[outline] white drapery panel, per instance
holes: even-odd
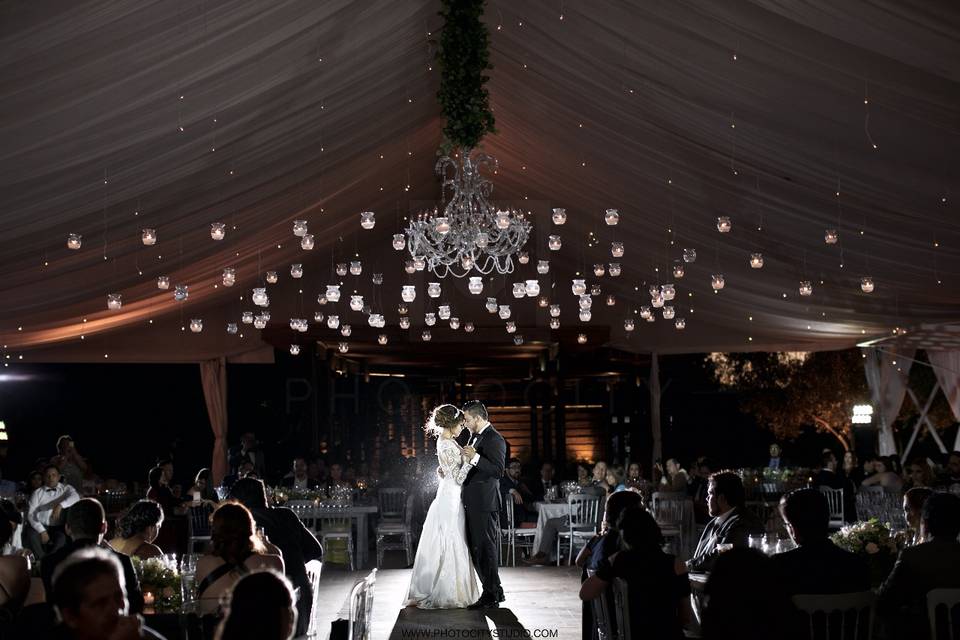
[[[897,451],[893,433],[893,423],[896,419],[906,394],[907,384],[915,349],[896,350],[895,347],[891,349],[867,348],[863,349],[866,378],[871,395],[871,401],[875,409],[874,415],[879,435],[879,454],[883,456],[895,455]]]
[[[960,351],[928,351],[927,355],[934,371],[938,382],[948,402],[955,420],[960,421]],[[952,450],[960,450],[960,429],[958,429]]]

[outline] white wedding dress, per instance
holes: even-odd
[[[462,463],[460,448],[452,439],[437,439],[437,455],[445,476],[439,481],[436,496],[427,513],[419,543],[405,604],[427,609],[463,608],[475,602],[480,594],[466,539],[466,523],[464,507],[461,501],[461,485],[470,469],[468,464]]]

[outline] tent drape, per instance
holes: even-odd
[[[886,350],[870,348],[863,350],[866,376],[871,395],[871,401],[876,410],[875,417],[879,434],[879,455],[886,456],[896,454],[896,445],[893,434],[893,424],[898,414],[906,393],[907,381],[916,349]]]
[[[228,468],[227,451],[227,432],[228,428],[227,413],[227,394],[226,363],[224,358],[205,360],[200,363],[201,377],[206,405],[215,439],[213,448],[212,465],[212,480],[215,485],[219,485],[227,473]]]
[[[960,421],[960,351],[935,351],[929,350],[927,354],[939,384],[948,401],[955,420]],[[960,450],[960,429],[958,429],[952,450]]]

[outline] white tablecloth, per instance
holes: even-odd
[[[533,546],[534,552],[538,551],[543,535],[543,530],[547,520],[558,517],[569,516],[570,512],[569,504],[565,502],[558,503],[536,502],[535,507],[538,512],[538,518]]]

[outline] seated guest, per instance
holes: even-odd
[[[58,454],[51,459],[50,463],[57,466],[60,471],[64,484],[72,486],[78,493],[81,491],[84,477],[91,474],[88,463],[77,451],[74,440],[68,435],[59,436],[56,446]]]
[[[711,475],[708,482],[707,500],[709,513],[711,517],[702,534],[693,557],[685,563],[689,571],[704,572],[710,571],[713,563],[722,550],[731,547],[747,547],[749,536],[764,534],[764,524],[750,511],[744,506],[745,494],[741,479],[736,473],[729,471],[721,471]]]
[[[115,553],[99,548],[91,547],[76,551],[59,563],[52,577],[52,589],[47,592],[49,601],[53,604],[58,614],[59,623],[50,637],[56,640],[126,640],[143,639],[163,640],[162,636],[145,626],[139,616],[128,614],[128,601],[124,571]]]
[[[541,466],[539,478],[533,483],[530,488],[532,492],[534,502],[544,501],[549,490],[553,487],[557,486],[557,482],[555,479],[555,474],[554,465],[549,462],[544,462]]]
[[[196,475],[193,483],[189,491],[189,496],[192,501],[191,506],[199,506],[203,503],[214,507],[218,499],[216,494],[215,489],[212,485],[212,474],[210,468],[202,468]]]
[[[12,619],[19,611],[25,601],[30,589],[30,572],[31,568],[29,559],[21,555],[2,555],[0,559],[0,619]],[[14,531],[10,521],[5,517],[0,516],[0,545],[7,545]]]
[[[328,495],[333,495],[335,489],[341,489],[347,485],[347,484],[343,477],[343,468],[341,464],[337,463],[330,464],[329,473],[329,478],[327,484],[327,491]]]
[[[935,484],[933,471],[930,466],[924,458],[914,458],[907,466],[905,474],[905,481],[903,485],[904,489],[920,487],[930,487]]]
[[[576,465],[577,485],[581,487],[585,487],[591,485],[592,481],[589,468],[586,464],[581,463]]]
[[[627,490],[624,481],[624,471],[622,466],[619,465],[615,465],[609,468],[605,479],[607,492],[608,495],[614,492]]]
[[[65,530],[71,541],[59,550],[48,555],[41,560],[40,574],[49,600],[53,587],[53,578],[59,565],[76,551],[93,547],[105,549],[116,558],[122,570],[128,602],[132,611],[138,612],[142,611],[143,599],[138,580],[129,556],[118,552],[103,544],[103,538],[107,530],[106,516],[102,506],[97,500],[90,498],[83,498],[67,511]]]
[[[835,489],[843,489],[847,488],[841,476],[837,473],[838,461],[835,455],[832,451],[826,450],[822,455],[822,465],[815,475],[812,484],[814,488],[825,487]]]
[[[173,476],[173,463],[167,460],[159,463],[149,471],[148,476],[149,487],[146,498],[159,504],[166,515],[183,515],[185,511],[181,500],[176,497],[169,486]]]
[[[24,491],[29,497],[37,489],[44,486],[44,475],[42,470],[35,470],[29,474],[25,483],[24,484]]]
[[[323,553],[322,547],[314,536],[302,523],[295,513],[287,507],[272,508],[268,506],[265,489],[261,481],[247,478],[239,480],[231,490],[231,498],[238,501],[250,510],[258,526],[263,528],[270,541],[280,549],[283,555],[286,575],[300,592],[300,597],[297,604],[299,615],[297,630],[297,635],[304,635],[309,625],[313,597],[311,583],[306,572],[306,562],[322,559]]]
[[[596,486],[601,486],[605,485],[606,477],[608,466],[605,461],[598,461],[594,466],[592,472],[592,484]]]
[[[242,478],[240,467],[245,462],[250,462],[253,466],[252,472],[260,477],[265,473],[266,469],[264,454],[254,433],[249,431],[242,434],[241,438],[240,445],[231,450],[229,456],[229,463],[235,474]]]
[[[293,639],[297,624],[297,611],[294,605],[295,600],[292,585],[282,574],[271,571],[261,571],[244,576],[239,579],[231,592],[226,615],[217,630],[213,640],[247,640],[253,638],[260,640],[288,640]]]
[[[849,450],[844,453],[841,472],[844,478],[848,481],[849,485],[856,487],[860,486],[865,476],[864,470],[859,464],[855,452]]]
[[[628,588],[628,606],[631,629],[636,629],[645,637],[667,640],[681,640],[684,636],[682,627],[687,618],[690,589],[688,578],[682,562],[662,550],[664,541],[659,527],[650,513],[639,507],[631,507],[623,510],[618,522],[621,550],[599,563],[596,573],[581,585],[580,600],[588,601],[598,597],[618,578],[626,580]]]
[[[767,468],[774,469],[778,469],[785,468],[787,465],[786,461],[782,457],[782,450],[779,444],[774,443],[769,446],[769,454],[770,456],[768,461]]]
[[[116,536],[108,542],[114,550],[132,557],[138,557],[143,559],[162,556],[162,550],[153,543],[157,538],[163,522],[163,511],[159,504],[150,500],[141,500],[131,506],[125,514],[118,520]]]
[[[284,562],[280,556],[268,554],[256,532],[255,522],[249,510],[241,504],[228,502],[220,505],[213,514],[211,529],[212,552],[199,557],[196,574],[197,590],[201,612],[205,614],[218,613],[222,598],[242,576],[254,571],[265,570],[284,571]]]
[[[33,492],[28,501],[27,520],[29,526],[24,528],[24,546],[31,550],[35,558],[41,558],[47,553],[55,551],[67,543],[62,523],[62,516],[66,509],[79,501],[80,497],[75,488],[70,485],[62,483],[59,469],[54,465],[47,465],[43,470],[44,485]]]
[[[282,481],[282,486],[298,490],[315,490],[317,487],[317,483],[309,478],[308,473],[308,467],[304,457],[299,456],[293,459],[292,471],[285,476]]]
[[[521,464],[518,459],[514,458],[509,461],[504,474],[500,479],[501,504],[503,508],[504,522],[506,522],[506,508],[513,508],[514,522],[517,526],[526,519],[527,511],[527,506],[533,507],[534,495],[521,479]]]
[[[665,474],[658,464],[656,469],[659,473],[659,490],[670,492],[687,493],[689,482],[689,477],[686,470],[682,469],[678,461],[674,458],[671,458],[666,461]]]
[[[892,457],[882,457],[876,460],[874,464],[874,473],[862,481],[862,486],[880,486],[891,492],[898,492],[902,489],[903,481],[899,474],[894,471],[896,464]]]
[[[628,488],[634,488],[642,486],[647,483],[643,475],[643,469],[641,464],[635,462],[629,464],[626,476],[625,483]]]
[[[799,545],[794,549],[771,557],[781,585],[788,595],[807,594],[832,594],[865,591],[870,589],[870,574],[866,563],[857,555],[839,548],[828,538],[830,513],[826,497],[817,489],[798,489],[785,494],[780,501],[780,508],[787,530],[794,542]]]
[[[925,487],[914,487],[905,492],[902,506],[905,519],[910,535],[908,543],[909,546],[914,546],[924,541],[921,535],[921,519],[923,507],[929,497],[933,493],[932,489]]]
[[[948,488],[954,485],[960,485],[960,451],[952,451],[947,458],[947,463],[943,474],[938,481],[938,486],[942,486]]]
[[[253,476],[255,475],[254,467],[254,463],[248,460],[242,460],[239,465],[236,473],[225,476],[222,482],[222,486],[229,491],[235,483],[241,479]]]
[[[702,637],[706,640],[783,640],[797,637],[801,634],[791,632],[793,625],[792,608],[789,598],[779,585],[771,559],[754,549],[744,548],[735,548],[717,557],[705,588],[705,606],[702,618]]]
[[[12,501],[5,499],[0,499],[0,518],[9,522],[11,527],[11,534],[6,543],[0,546],[0,555],[9,556],[15,555],[32,556],[32,553],[28,550],[24,550],[22,541],[23,523],[23,516]]]
[[[878,611],[885,611],[891,637],[914,638],[924,636],[929,627],[926,618],[926,595],[930,590],[938,588],[960,588],[960,543],[957,539],[960,534],[960,497],[949,493],[935,492],[926,499],[921,516],[921,537],[926,541],[902,550],[891,572],[880,588],[878,594]]]
[[[325,462],[323,458],[317,458],[310,461],[308,467],[308,477],[319,487],[325,486],[328,480],[328,470]]]

